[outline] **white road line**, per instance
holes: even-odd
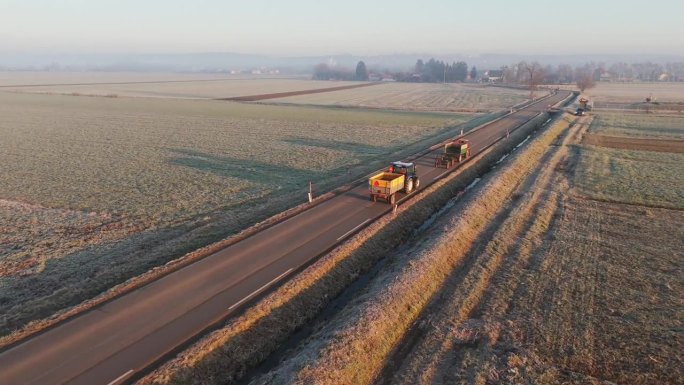
[[[229,307],[229,311],[236,307],[240,305],[251,298],[252,297],[271,285],[285,276],[293,270],[293,268],[290,268],[285,272],[280,275],[261,287],[233,305]]]
[[[124,379],[134,372],[133,368],[118,377],[114,380],[108,383],[107,385],[113,385],[117,384],[122,380]]]
[[[337,237],[337,241],[338,241],[344,238],[348,235],[352,233],[359,228],[371,220],[372,219],[368,219],[363,222],[347,232],[338,238]]]

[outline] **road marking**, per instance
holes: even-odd
[[[293,270],[293,268],[290,268],[285,272],[280,275],[264,285],[241,300],[228,308],[231,310],[236,307],[240,305],[263,290],[271,285],[285,276]]]
[[[134,372],[133,368],[118,377],[114,380],[108,383],[107,385],[113,385],[117,384],[122,380],[124,379]]]
[[[359,228],[371,220],[372,219],[368,219],[363,222],[347,232],[338,238],[337,237],[337,241],[338,241],[344,238],[348,235],[352,233]]]

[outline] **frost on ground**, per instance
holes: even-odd
[[[86,247],[117,239],[137,230],[134,226],[126,223],[120,218],[114,218],[111,214],[48,208],[38,205],[0,199],[0,277],[6,276],[35,274],[41,272],[50,258],[58,258]]]
[[[372,87],[317,94],[287,97],[273,100],[277,102],[303,104],[374,108],[384,108],[406,110],[432,111],[471,112],[495,111],[508,108],[525,101],[529,95],[529,91],[514,89],[460,84],[388,83]]]
[[[467,115],[327,109],[323,108],[254,105],[221,101],[84,97],[0,92],[0,199],[4,199],[0,212],[3,229],[0,247],[0,310],[7,325],[0,325],[0,333],[95,296],[117,284],[203,246],[213,243],[306,200],[309,181],[313,182],[316,196],[382,167],[388,160],[422,150],[432,141],[454,134],[455,126],[473,117]]]

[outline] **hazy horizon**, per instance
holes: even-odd
[[[350,54],[354,56],[425,53],[436,55],[477,55],[485,53],[528,55],[680,55],[684,50],[684,28],[680,22],[684,9],[684,3],[667,2],[659,7],[644,7],[643,2],[628,0],[617,5],[585,0],[578,0],[569,5],[554,5],[536,0],[521,0],[513,4],[502,0],[458,5],[446,0],[428,0],[418,3],[403,0],[370,2],[350,0],[333,4],[307,0],[293,0],[286,3],[199,1],[189,4],[175,0],[138,2],[129,0],[103,1],[66,0],[55,4],[47,0],[8,0],[3,7],[4,20],[0,27],[0,52],[4,55],[97,54],[190,54],[221,52],[287,57]]]

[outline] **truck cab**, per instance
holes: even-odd
[[[370,192],[370,199],[375,202],[378,199],[385,199],[389,204],[394,205],[396,201],[396,192],[402,192],[409,194],[419,187],[420,182],[416,173],[416,167],[414,163],[398,162],[392,162],[386,171],[382,171],[370,177],[368,181]]]
[[[410,163],[398,161],[392,162],[388,168],[388,171],[391,172],[404,175],[405,176],[404,185],[404,191],[408,194],[419,187],[420,182],[416,170],[416,166],[414,163]]]

